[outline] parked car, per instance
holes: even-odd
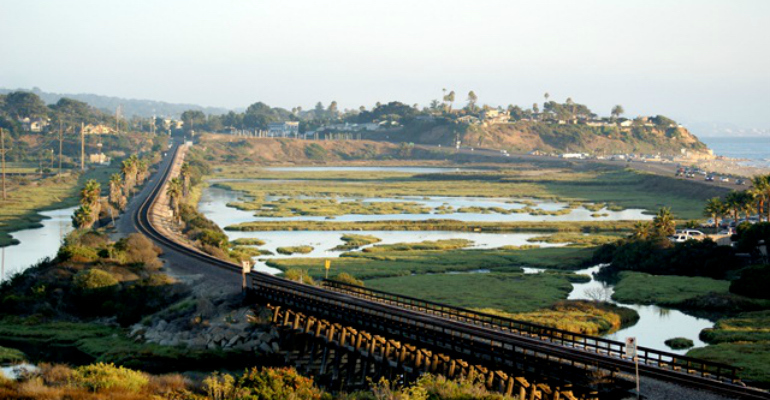
[[[710,175],[708,175],[707,177],[706,175],[705,181],[714,181],[714,177]]]
[[[681,230],[676,232],[676,234],[682,234],[686,235],[691,236],[694,238],[700,238],[706,235],[702,232],[697,230],[691,229],[684,229],[686,230]]]
[[[687,235],[683,234],[676,234],[674,235],[669,237],[669,240],[674,243],[682,243],[693,238]]]
[[[736,185],[745,185],[745,180],[743,179],[737,179],[735,182]]]
[[[721,176],[720,181],[725,182],[729,182],[729,178],[727,177],[722,177]]]

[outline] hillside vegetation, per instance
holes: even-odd
[[[388,132],[389,137],[413,143],[441,145],[451,145],[458,137],[464,146],[473,147],[506,149],[510,151],[527,152],[537,150],[545,152],[583,152],[593,154],[657,153],[668,154],[679,154],[682,148],[697,152],[706,150],[706,146],[685,128],[679,127],[634,126],[630,127],[606,126],[596,127],[584,125],[563,125],[523,120],[504,124],[466,126],[458,130],[457,124],[448,123],[444,124],[439,123],[405,128],[397,132]]]

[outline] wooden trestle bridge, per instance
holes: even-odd
[[[312,286],[253,271],[248,280],[250,298],[272,309],[272,322],[284,330],[284,348],[296,366],[313,375],[318,383],[331,388],[363,386],[368,379],[376,381],[380,376],[397,381],[409,381],[428,371],[450,377],[472,376],[482,380],[488,388],[523,399],[597,399],[601,389],[612,386],[616,376],[635,373],[635,362],[625,355],[625,343],[594,336],[572,333],[562,330],[329,280],[324,280],[322,286]],[[753,399],[770,399],[770,393],[743,385],[736,367],[639,346],[637,353],[639,373],[643,376],[738,398]],[[132,217],[138,230],[169,251],[179,252],[218,268],[240,275],[241,266],[218,259],[167,237],[155,224],[154,207],[174,164],[167,161],[162,164],[151,192]],[[179,149],[176,145],[169,156],[176,157]]]

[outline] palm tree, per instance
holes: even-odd
[[[145,181],[148,176],[149,169],[149,165],[147,159],[137,159],[136,170],[136,183],[139,184]]]
[[[131,190],[135,184],[136,174],[138,168],[137,164],[138,158],[134,155],[133,155],[123,161],[121,167],[121,172],[123,173],[124,181],[124,192],[127,196],[130,194]]]
[[[746,191],[742,191],[740,197],[741,202],[740,203],[740,209],[744,214],[745,220],[748,220],[750,215],[756,210],[755,204],[756,200],[756,197],[754,192],[750,190]]]
[[[122,177],[119,173],[115,173],[111,175],[109,183],[109,199],[112,204],[119,207],[121,196],[122,198]]]
[[[724,203],[728,211],[732,211],[733,220],[737,223],[738,217],[738,213],[741,208],[742,199],[740,192],[732,191],[726,197]]]
[[[87,181],[84,187],[81,191],[81,199],[80,201],[82,206],[87,206],[92,213],[91,217],[92,223],[99,219],[98,218],[100,211],[101,185],[95,180],[92,179]]]
[[[649,239],[651,226],[650,222],[646,221],[637,221],[634,226],[634,230],[632,236],[634,239],[641,240],[645,240]]]
[[[670,236],[674,234],[676,226],[674,218],[669,207],[661,207],[653,220],[653,226],[655,229],[656,236],[661,237],[665,237]]]
[[[752,178],[752,190],[756,199],[758,203],[758,207],[757,207],[760,223],[764,213],[764,207],[765,203],[770,197],[770,175],[766,176],[761,176],[759,175]],[[770,211],[769,209],[766,215],[766,220],[770,223]]]
[[[170,179],[166,191],[166,193],[169,198],[170,204],[176,218],[179,219],[180,217],[179,212],[183,189],[182,185],[182,181],[177,177]]]
[[[79,229],[85,229],[89,228],[93,225],[93,221],[92,217],[93,211],[88,205],[85,204],[78,208],[75,212],[72,218],[74,226]]]
[[[727,210],[726,206],[719,197],[715,197],[708,200],[704,209],[704,215],[712,217],[714,221],[715,231],[716,233],[719,228],[719,219]]]
[[[451,112],[453,103],[455,100],[455,92],[453,91],[449,91],[451,92],[444,97],[444,101],[448,102],[449,104],[449,112]]]
[[[182,196],[186,198],[189,194],[191,182],[191,166],[186,162],[182,164],[180,172],[183,182],[183,187]]]
[[[471,90],[468,94],[468,107],[472,113],[476,110],[476,103],[478,99],[478,98],[474,91]]]

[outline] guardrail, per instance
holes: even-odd
[[[590,335],[575,333],[564,330],[452,306],[444,304],[386,292],[332,280],[324,280],[322,285],[331,290],[368,300],[375,301],[448,319],[534,338],[561,345],[618,358],[625,358],[626,343]],[[725,364],[703,360],[640,346],[637,350],[637,357],[640,364],[662,368],[734,383],[740,382],[738,375],[739,368]]]

